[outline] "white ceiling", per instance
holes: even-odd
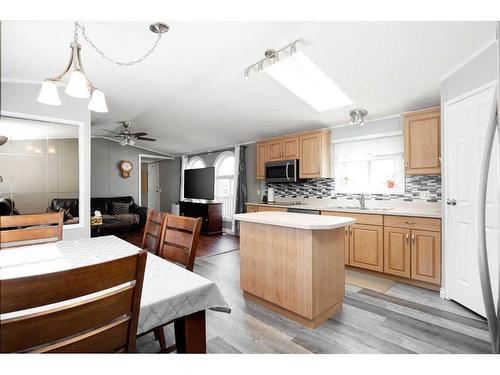
[[[113,121],[134,120],[134,130],[147,131],[157,142],[141,142],[137,144],[161,151],[178,154],[216,148],[298,130],[330,126],[347,122],[349,110],[355,107],[368,108],[370,119],[439,104],[439,82],[442,77],[495,37],[495,22],[169,22],[171,29],[161,40],[157,50],[141,64],[130,67],[115,66],[104,60],[82,39],[82,60],[89,78],[106,94],[110,111],[106,114],[92,113],[93,135],[103,134],[102,128],[114,130],[121,126]],[[63,69],[68,57],[73,28],[72,22],[2,22],[2,79],[40,80],[56,75]],[[298,38],[304,41],[297,47],[306,53],[355,102],[352,106],[319,113],[265,74],[255,75],[249,80],[243,80],[244,68],[262,58],[265,48],[278,48]],[[125,60],[136,58],[149,48],[155,36],[148,31],[148,22],[86,22],[87,34],[108,54],[117,59]]]

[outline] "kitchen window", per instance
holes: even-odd
[[[405,186],[403,148],[403,136],[399,133],[373,135],[366,137],[350,138],[334,140],[333,145],[333,173],[335,180],[335,192],[340,193],[396,194],[403,194]]]

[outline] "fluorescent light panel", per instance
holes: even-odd
[[[299,51],[288,57],[266,67],[263,72],[265,72],[300,98],[317,110],[321,112],[349,105],[353,103],[348,96],[310,59],[303,52]]]

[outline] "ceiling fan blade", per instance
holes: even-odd
[[[131,133],[131,135],[137,137],[145,136],[149,133],[143,132],[138,132],[136,133]]]
[[[135,138],[139,140],[150,141],[156,141],[156,139],[147,137],[137,137]]]

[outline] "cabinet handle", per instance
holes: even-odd
[[[352,238],[352,232],[353,234],[352,227],[352,226],[349,226],[350,235]]]
[[[416,222],[406,221],[406,224],[410,225],[414,225],[415,223]]]
[[[416,236],[414,233],[412,236],[412,242],[415,246],[416,240]]]
[[[409,243],[409,234],[406,234],[406,243]]]
[[[405,169],[408,169],[408,162],[405,162]]]

